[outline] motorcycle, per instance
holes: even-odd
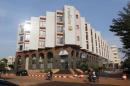
[[[52,80],[52,77],[49,72],[46,76],[46,80]]]
[[[96,76],[93,72],[93,74],[88,76],[89,83],[90,82],[96,82]]]

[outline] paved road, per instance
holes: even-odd
[[[69,78],[65,79],[61,78],[55,78],[51,81],[45,80],[44,78],[40,77],[34,78],[36,77],[25,77],[19,76],[21,77],[15,76],[13,77],[12,77],[5,79],[11,82],[15,83],[21,86],[130,86],[130,80],[123,80],[120,78],[114,78],[106,77],[108,78],[104,77],[100,77],[100,78],[99,82],[93,83],[87,82],[89,81],[84,81],[83,77],[82,79],[80,78],[74,79],[76,78],[71,79]]]

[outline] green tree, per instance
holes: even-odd
[[[115,35],[120,37],[121,41],[123,44],[123,48],[122,49],[124,54],[125,52],[125,56],[127,56],[127,59],[123,62],[122,66],[125,67],[130,67],[129,64],[130,66],[130,50],[129,52],[130,48],[130,2],[128,2],[127,6],[122,9],[124,10],[120,11],[119,12],[118,16],[120,16],[118,18],[114,18],[112,22],[112,25],[110,25],[110,31],[114,32],[115,34]]]
[[[79,69],[80,68],[84,73],[87,69],[88,71],[88,66],[85,62],[81,62],[80,65]]]
[[[6,67],[7,65],[8,60],[4,58],[0,60],[0,66],[2,66]]]
[[[112,25],[110,25],[110,31],[114,32],[116,36],[119,36],[121,40],[121,41],[123,44],[123,48],[126,49],[130,49],[130,3],[129,1],[126,8],[125,6],[121,12],[120,10],[118,15],[119,17],[118,18],[114,18],[112,22]]]
[[[130,59],[128,58],[123,62],[122,67],[123,68],[130,68]]]

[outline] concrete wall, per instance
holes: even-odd
[[[55,29],[55,12],[47,12],[46,16],[47,14],[46,19],[47,17],[46,22],[46,36],[45,43],[45,47],[54,47],[55,45],[55,32],[56,34]]]
[[[30,42],[29,49],[32,50],[37,50],[38,48],[39,34],[39,17],[32,17],[31,20],[31,27],[30,38]]]
[[[64,14],[65,12],[64,17],[65,21],[64,19],[65,23],[65,44],[69,44],[74,45],[76,44],[76,37],[75,24],[75,8],[72,6],[65,6],[64,9]]]
[[[86,49],[86,38],[85,25],[85,18],[81,17],[81,29],[80,30],[81,34],[80,32],[81,36],[81,42],[80,40],[81,44],[81,48],[83,49]]]

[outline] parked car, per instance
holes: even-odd
[[[21,69],[17,71],[16,74],[18,76],[28,76],[28,74],[27,70],[23,69]]]
[[[13,83],[5,80],[4,79],[0,79],[0,86],[20,86],[18,85]]]

